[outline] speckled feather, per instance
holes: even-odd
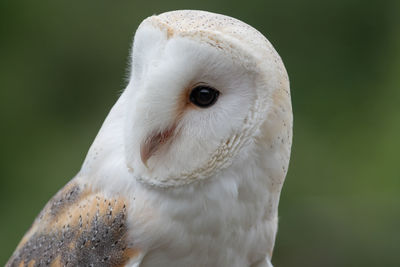
[[[127,240],[128,226],[126,222],[127,216],[126,201],[122,198],[106,198],[101,193],[91,191],[88,185],[80,185],[74,181],[68,184],[54,196],[39,215],[30,229],[20,243],[6,266],[115,266],[123,266],[132,258],[138,255],[139,251],[132,247]]]

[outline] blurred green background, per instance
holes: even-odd
[[[226,14],[245,21],[265,34],[277,49],[284,61],[290,77],[295,121],[292,158],[288,176],[282,194],[280,209],[280,226],[273,260],[274,266],[400,266],[400,173],[399,169],[400,133],[400,1],[334,0],[330,1],[308,0],[259,1],[255,0],[151,1],[13,1],[0,0],[0,118],[1,123],[0,184],[0,265],[5,263],[19,241],[47,200],[78,171],[88,149],[109,110],[124,87],[127,70],[128,54],[134,32],[140,22],[147,16],[175,9],[200,9]]]

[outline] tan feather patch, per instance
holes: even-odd
[[[94,192],[84,185],[79,185],[75,182],[71,182],[53,197],[41,212],[31,228],[22,240],[6,266],[39,266],[43,265],[58,266],[122,266],[131,259],[140,255],[140,250],[133,247],[128,241],[127,208],[126,200],[122,198],[107,198],[99,192]]]

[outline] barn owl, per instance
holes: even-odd
[[[289,162],[292,134],[292,113],[288,77],[280,57],[264,36],[252,27],[234,18],[209,12],[184,10],[169,12],[147,18],[140,25],[134,37],[130,68],[130,78],[126,88],[110,112],[90,149],[79,173],[48,202],[18,246],[6,266],[138,266],[142,267],[163,266],[270,266],[277,228],[277,211],[280,194]]]

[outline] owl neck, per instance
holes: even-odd
[[[224,257],[225,248],[230,248],[234,253],[232,262],[240,262],[247,258],[251,263],[260,260],[260,255],[254,255],[254,251],[266,252],[271,255],[274,245],[277,228],[277,207],[279,199],[279,193],[271,184],[269,177],[258,164],[260,163],[244,156],[235,160],[230,167],[219,172],[206,180],[180,187],[166,189],[143,187],[139,190],[147,193],[142,195],[144,199],[136,198],[136,201],[150,203],[152,214],[156,214],[160,220],[154,228],[163,230],[156,233],[157,237],[154,243],[159,244],[168,240],[168,247],[162,249],[170,249],[172,254],[180,250],[184,239],[188,246],[195,248],[201,244],[207,240],[208,253],[217,252],[221,255],[204,255],[213,258]],[[171,233],[180,234],[178,239],[171,237]],[[201,248],[198,253],[194,248],[194,254],[201,253]],[[161,256],[169,254],[164,252]]]
[[[123,180],[129,180],[129,173],[125,163],[123,139],[124,129],[125,111],[127,95],[125,91],[114,105],[109,113],[88,152],[78,176],[91,181],[89,183],[95,187],[102,188],[108,187],[111,181],[118,177]],[[123,181],[115,183],[121,185]]]

